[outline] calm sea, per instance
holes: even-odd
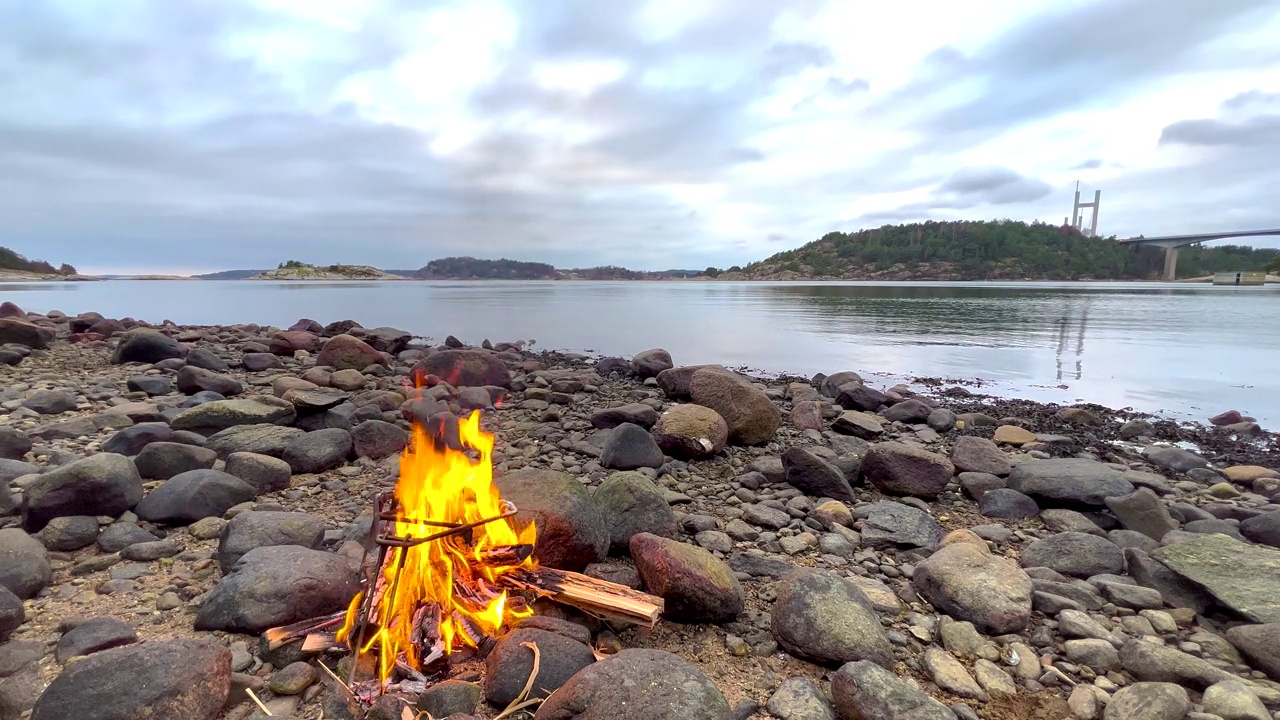
[[[0,296],[32,311],[99,312],[106,316],[194,324],[256,323],[287,326],[303,316],[322,322],[351,318],[367,326],[393,326],[439,340],[452,333],[468,342],[536,340],[536,347],[626,355],[658,345],[669,350],[678,364],[714,362],[771,372],[814,373],[853,369],[887,385],[912,376],[986,380],[989,393],[1056,401],[1084,401],[1199,419],[1233,407],[1256,417],[1272,430],[1280,425],[1280,286],[1245,288],[1139,283],[833,283],[603,282],[388,282],[111,281],[90,283],[1,283]]]

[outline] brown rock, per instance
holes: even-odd
[[[1034,442],[1036,438],[1035,434],[1021,427],[1010,425],[1002,425],[996,429],[993,439],[996,443],[1020,446],[1029,443]]]
[[[331,367],[337,370],[348,369],[362,370],[370,365],[387,363],[384,355],[363,341],[353,336],[345,334],[341,334],[328,339],[321,348],[316,360],[317,365]]]
[[[711,457],[723,451],[727,442],[729,430],[725,419],[713,409],[701,405],[685,404],[674,406],[661,416],[650,432],[664,453],[680,459],[701,459]]]
[[[505,364],[494,354],[482,349],[452,349],[435,353],[414,365],[414,374],[421,373],[435,376],[456,387],[490,385],[509,388],[511,384],[511,375]]]
[[[704,369],[694,373],[691,385],[691,394],[695,403],[713,409],[722,416],[727,424],[729,441],[740,445],[755,445],[764,443],[772,439],[781,422],[780,412],[762,389],[741,376],[712,369]]]
[[[862,473],[877,489],[887,493],[929,498],[937,496],[951,480],[955,469],[951,461],[940,455],[898,442],[884,442],[874,445],[863,460]]]

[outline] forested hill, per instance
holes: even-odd
[[[494,260],[486,260],[469,257],[449,257],[431,261],[417,272],[415,276],[426,279],[498,279],[515,280],[558,279],[558,272],[554,266],[544,263],[518,261],[506,259]]]
[[[56,268],[48,262],[41,260],[29,260],[22,255],[6,247],[0,247],[0,271],[6,270],[45,275],[51,275],[72,276],[77,275],[77,269],[66,263]]]
[[[833,232],[803,246],[719,275],[723,279],[949,280],[957,279],[1026,280],[1142,279],[1157,278],[1163,266],[1163,251],[1157,248],[1119,244],[1114,237],[1091,239],[1068,227],[1005,220],[973,222],[932,222],[892,225],[849,233]],[[1179,277],[1196,277],[1222,270],[1261,270],[1280,251],[1227,245],[1183,248],[1178,264]]]

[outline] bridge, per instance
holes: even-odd
[[[1118,240],[1123,244],[1148,245],[1164,248],[1165,252],[1164,275],[1165,280],[1176,280],[1176,269],[1178,254],[1178,248],[1202,242],[1233,238],[1267,236],[1280,236],[1280,229],[1264,229],[1262,230],[1234,231],[1151,237],[1138,237]]]

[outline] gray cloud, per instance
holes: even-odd
[[[856,222],[962,215],[995,205],[1017,218],[1061,214],[1040,175],[1070,162],[1058,158],[1048,167],[1023,167],[1017,158],[993,157],[979,168],[961,154],[1014,128],[1067,111],[1094,108],[1189,68],[1265,65],[1217,49],[1212,41],[1275,10],[1273,2],[1175,0],[1156,14],[1138,0],[1113,0],[1039,15],[964,53],[945,45],[925,57],[904,89],[888,91],[839,61],[838,47],[781,37],[776,28],[813,17],[826,0],[733,0],[655,34],[637,20],[648,2],[563,0],[515,3],[514,37],[495,45],[494,71],[449,110],[415,108],[412,97],[376,97],[356,105],[350,87],[386,72],[426,45],[412,21],[438,7],[467,7],[453,0],[377,0],[353,25],[330,24],[236,0],[212,3],[129,0],[109,4],[0,2],[0,223],[7,231],[2,243],[32,255],[88,267],[211,268],[267,266],[288,258],[414,267],[448,254],[516,257],[575,266],[600,263],[652,268],[738,264],[839,227],[850,197],[936,187],[926,200],[862,216]],[[1279,221],[1265,191],[1277,172],[1256,148],[1276,131],[1277,95],[1255,90],[1226,100],[1219,118],[1185,118],[1168,124],[1157,150],[1173,153],[1192,145],[1208,155],[1184,171],[1126,175],[1107,187],[1103,219],[1141,224],[1142,198],[1202,183],[1197,200],[1179,207],[1205,216],[1216,205],[1231,222]],[[804,144],[770,144],[770,133],[799,120],[764,117],[760,105],[787,88],[803,88],[793,113],[847,124],[850,138],[872,126],[909,132],[913,143],[849,161],[813,162],[775,173],[771,164]],[[616,60],[619,76],[585,92],[540,84],[539,63]],[[470,141],[446,152],[431,150],[441,112],[459,112]],[[581,135],[548,133],[547,125],[582,127]],[[698,199],[707,188],[723,193],[724,205]],[[383,103],[405,102],[398,114],[375,111]],[[270,53],[245,46],[256,37]],[[1088,43],[1072,28],[1090,28]]]
[[[1103,166],[1104,162],[1101,158],[1090,158],[1073,167],[1074,170],[1081,170],[1096,169]]]

